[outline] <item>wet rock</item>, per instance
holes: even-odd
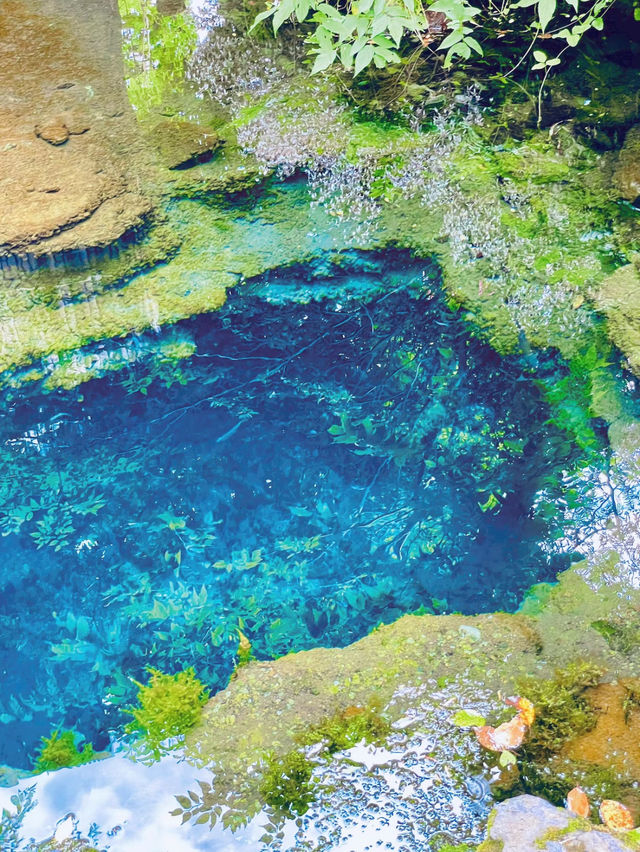
[[[153,138],[164,165],[170,169],[186,169],[211,159],[216,151],[223,143],[214,131],[204,129],[201,125],[194,122],[165,119],[158,122],[153,126]]]
[[[623,199],[633,202],[640,197],[640,125],[635,125],[627,132],[622,149],[619,153],[613,177],[614,185]]]
[[[152,152],[145,146],[127,97],[122,56],[121,24],[116,5],[95,0],[88,0],[81,11],[62,0],[35,0],[27,5],[17,0],[6,0],[0,20],[0,48],[4,61],[0,68],[0,255],[36,257],[76,249],[100,248],[117,241],[137,227],[153,208],[157,182]]]
[[[487,840],[502,844],[503,852],[539,852],[541,846],[537,840],[551,830],[558,832],[566,829],[573,816],[568,811],[555,807],[543,799],[528,795],[524,795],[509,799],[497,806],[494,818],[489,828]]]
[[[499,849],[503,852],[570,852],[624,852],[628,849],[622,841],[600,828],[573,828],[575,821],[573,816],[565,809],[555,807],[546,801],[530,795],[521,795],[501,803],[496,808],[488,832],[487,840],[481,845],[480,850]]]

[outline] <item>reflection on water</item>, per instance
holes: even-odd
[[[413,711],[399,720],[385,747],[358,745],[325,761],[314,758],[314,800],[308,812],[295,820],[279,817],[267,807],[233,833],[224,827],[224,816],[210,826],[207,812],[199,824],[195,817],[186,823],[169,813],[176,808],[175,793],[200,792],[199,780],[206,786],[213,781],[209,772],[169,756],[150,766],[132,762],[120,755],[69,770],[47,773],[0,793],[0,804],[14,814],[18,806],[23,807],[23,816],[4,821],[5,829],[12,823],[14,830],[3,836],[3,852],[35,852],[34,848],[23,842],[28,838],[78,839],[80,849],[92,848],[114,852],[215,850],[219,852],[249,852],[267,849],[291,852],[318,852],[329,847],[336,852],[366,852],[385,847],[403,852],[431,852],[436,844],[480,841],[492,802],[487,781],[468,772],[470,759],[478,763],[479,746],[468,733],[450,726],[451,696],[432,691],[430,698],[427,689],[412,694]],[[242,816],[225,806],[220,811],[230,816]],[[476,689],[473,695],[474,707],[483,700]],[[228,796],[229,808],[238,807],[235,796]],[[464,693],[464,683],[453,688]]]

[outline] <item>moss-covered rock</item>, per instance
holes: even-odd
[[[221,790],[248,781],[247,769],[262,752],[284,756],[302,739],[309,743],[310,732],[321,731],[326,721],[353,706],[366,706],[377,701],[391,723],[403,716],[426,687],[447,693],[453,709],[462,684],[471,685],[474,695],[493,706],[496,720],[505,715],[498,694],[514,694],[525,678],[552,679],[556,670],[582,659],[593,660],[608,678],[607,672],[636,673],[637,662],[612,649],[598,630],[592,628],[593,614],[630,612],[635,603],[621,600],[615,592],[595,593],[574,568],[562,575],[558,584],[547,589],[545,603],[536,615],[498,614],[471,616],[405,616],[392,625],[379,627],[367,637],[343,649],[316,649],[289,655],[271,662],[253,662],[241,668],[228,687],[213,697],[205,707],[201,724],[186,737],[190,757],[215,770]],[[572,738],[572,731],[564,732],[562,742]]]
[[[625,137],[624,143],[619,153],[613,176],[614,185],[623,199],[633,202],[640,196],[640,125],[635,125],[630,128]]]
[[[624,265],[603,280],[596,294],[596,305],[606,315],[609,334],[614,343],[625,355],[633,372],[640,372],[640,275],[636,262]]]
[[[622,837],[613,834],[600,827],[596,828],[586,821],[577,819],[566,809],[554,807],[543,799],[523,794],[498,805],[489,826],[487,838],[479,848],[478,852],[539,852],[543,850],[551,852],[561,848],[578,852],[626,852],[630,847]]]

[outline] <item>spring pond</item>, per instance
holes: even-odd
[[[551,424],[538,382],[559,379],[567,370],[552,357],[501,358],[469,333],[469,327],[443,302],[434,265],[392,249],[384,253],[350,252],[324,256],[314,264],[279,270],[235,288],[222,310],[122,344],[126,350],[154,340],[157,358],[65,391],[7,390],[1,418],[3,483],[0,511],[1,609],[3,673],[1,763],[27,767],[40,737],[56,726],[75,728],[101,748],[125,717],[117,709],[131,702],[145,666],[177,670],[192,664],[212,691],[224,686],[233,668],[239,628],[249,636],[259,659],[320,645],[344,645],[409,611],[464,612],[516,610],[528,586],[554,577],[569,559],[542,547],[550,533],[542,510],[563,498],[563,472],[576,466],[581,453]]]
[[[498,720],[512,656],[527,676],[603,649],[614,673],[637,675],[623,642],[636,640],[634,597],[640,585],[637,353],[620,330],[620,305],[597,289],[621,270],[637,282],[637,208],[609,195],[611,162],[602,167],[595,133],[514,121],[505,132],[493,88],[447,80],[432,90],[421,69],[405,106],[375,113],[356,86],[348,99],[336,81],[310,81],[293,32],[272,41],[243,34],[245,10],[208,1],[89,0],[79,16],[62,0],[38,0],[36,14],[15,0],[5,0],[16,34],[0,27],[0,46],[39,61],[16,82],[16,104],[35,100],[15,124],[28,146],[0,148],[27,176],[12,217],[0,217],[0,453],[0,787],[0,842],[13,852],[77,848],[215,850],[436,850],[450,842],[480,843],[494,796],[498,765],[452,717],[461,708]],[[374,640],[405,613],[465,615],[459,620],[425,619],[419,685],[397,678],[384,711],[394,718],[385,743],[312,758],[316,796],[308,810],[283,820],[255,794],[268,742],[238,750],[240,770],[197,760],[188,745],[152,765],[125,726],[150,668],[173,674],[191,666],[213,696],[233,692],[243,637],[258,661],[278,661],[295,652]],[[529,615],[512,617],[537,583],[549,592],[561,572],[586,556],[598,567],[584,587],[612,586],[605,623],[581,613],[564,645],[563,611],[550,626],[551,652]],[[43,738],[64,729],[111,758],[28,778]],[[193,810],[195,782],[214,787],[217,770],[228,824],[198,819],[182,830],[174,802]],[[602,113],[581,90],[575,128]],[[34,124],[30,111],[46,114],[52,103],[64,119]],[[375,665],[356,651],[354,681]],[[226,717],[224,698],[216,708],[220,741]],[[351,672],[327,688],[341,697]],[[46,164],[29,159],[34,137]],[[637,117],[620,119],[611,139]],[[249,703],[260,707],[263,682]]]

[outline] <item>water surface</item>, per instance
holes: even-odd
[[[0,421],[2,481],[0,511],[0,639],[3,691],[0,701],[0,763],[26,766],[39,738],[57,726],[74,727],[101,748],[125,718],[117,709],[132,701],[147,664],[170,672],[192,665],[211,689],[223,688],[232,670],[240,629],[250,638],[257,657],[267,658],[318,645],[344,645],[408,611],[469,612],[515,609],[530,584],[553,577],[566,562],[541,548],[549,532],[533,506],[543,487],[547,504],[562,496],[562,473],[580,460],[570,439],[552,426],[537,381],[565,376],[566,370],[549,355],[502,359],[470,333],[470,326],[439,296],[438,271],[432,264],[389,249],[386,253],[328,253],[312,265],[285,268],[235,288],[223,310],[122,343],[132,365],[69,390],[7,392]],[[130,355],[154,350],[153,359]]]

